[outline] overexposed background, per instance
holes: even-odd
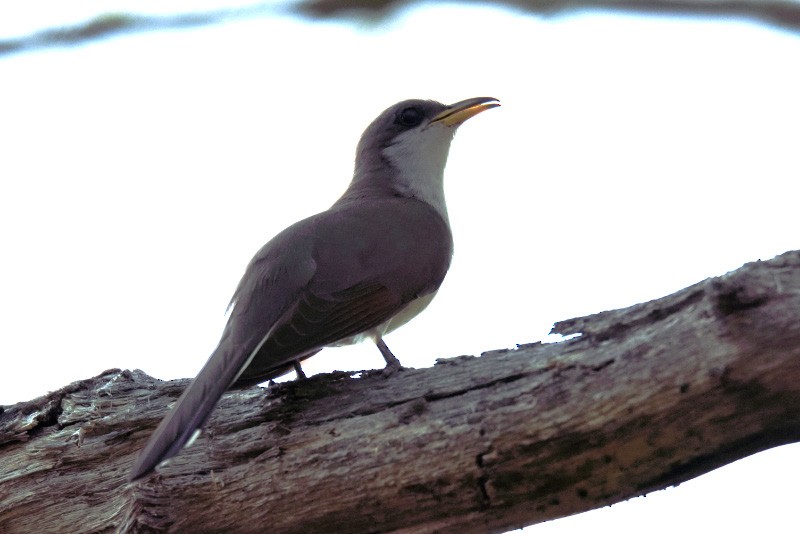
[[[497,96],[504,106],[469,121],[455,136],[446,175],[446,190],[456,246],[452,268],[436,300],[424,314],[386,340],[407,367],[430,366],[436,358],[479,352],[544,339],[553,322],[660,297],[708,277],[799,247],[800,35],[743,21],[583,12],[543,19],[510,10],[429,4],[402,11],[386,23],[313,22],[276,9],[202,26],[126,33],[76,46],[40,48],[0,55],[0,228],[3,249],[0,282],[0,404],[20,402],[113,367],[141,369],[162,379],[194,376],[217,343],[229,298],[253,252],[284,226],[329,206],[349,183],[355,146],[364,127],[387,106],[405,98],[431,98],[448,103],[474,96]],[[529,529],[535,533],[675,531],[794,532],[800,448],[792,446],[765,452],[669,490]],[[0,8],[0,41],[23,38],[45,28],[80,22],[113,8],[148,15],[216,8],[223,2],[78,2],[66,4],[49,0]],[[383,366],[375,346],[326,350],[304,366],[308,373]]]

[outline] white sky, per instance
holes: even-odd
[[[703,279],[800,246],[798,231],[800,36],[741,22],[591,14],[544,20],[486,8],[428,7],[408,12],[385,26],[314,24],[284,16],[235,21],[206,28],[127,35],[78,47],[0,57],[0,229],[3,246],[0,321],[0,404],[23,401],[112,367],[138,368],[163,379],[193,376],[216,344],[230,295],[252,253],[284,226],[331,204],[348,184],[355,145],[364,127],[384,108],[401,99],[418,97],[450,102],[474,96],[497,96],[504,106],[471,120],[459,131],[451,151],[446,186],[457,251],[448,277],[430,309],[386,340],[406,366],[428,366],[438,357],[470,354],[542,339],[555,321],[654,299]],[[669,532],[683,530],[792,532],[796,525],[796,481],[800,476],[800,447],[773,450],[674,488],[588,514],[533,527],[530,532]],[[64,21],[75,22],[98,12],[96,1],[54,9],[58,2],[37,2],[26,13],[0,8],[0,39]],[[327,350],[305,367],[311,372],[378,367],[383,361],[374,346]]]

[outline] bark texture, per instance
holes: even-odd
[[[157,473],[135,484],[125,482],[133,458],[188,381],[160,382],[138,371],[111,370],[29,402],[5,407],[0,415],[0,532],[414,532],[499,532],[595,508],[673,485],[763,449],[800,440],[800,252],[796,251],[705,281],[658,300],[555,324],[554,332],[582,335],[556,344],[539,344],[441,360],[433,368],[404,370],[386,378],[381,372],[335,373],[265,389],[255,388],[225,394],[203,435]]]

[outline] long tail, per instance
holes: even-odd
[[[186,389],[173,408],[161,422],[152,435],[144,449],[141,451],[129,476],[130,481],[137,480],[150,472],[161,462],[177,454],[197,430],[205,423],[219,399],[232,383],[242,368],[243,362],[220,347],[211,356],[198,375]]]

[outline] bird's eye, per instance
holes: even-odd
[[[413,127],[418,125],[422,122],[423,118],[423,114],[421,110],[415,107],[410,107],[402,110],[397,117],[396,122],[404,126]]]

